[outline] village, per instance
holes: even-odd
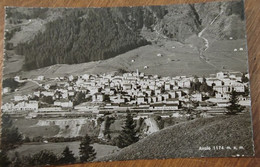
[[[202,111],[208,114],[225,114],[227,105],[229,107],[230,94],[232,90],[240,93],[239,98],[239,104],[243,106],[250,106],[250,97],[247,93],[249,88],[248,75],[240,72],[220,72],[204,77],[190,76],[162,77],[155,75],[147,75],[137,70],[134,72],[128,72],[121,75],[106,74],[100,75],[94,75],[86,74],[76,77],[71,75],[66,77],[46,78],[43,76],[38,76],[33,79],[23,79],[19,76],[14,77],[15,81],[20,83],[27,82],[33,82],[39,86],[38,88],[29,94],[23,95],[16,94],[16,92],[11,92],[9,87],[3,88],[3,95],[14,93],[13,99],[2,106],[2,111],[5,113],[23,115],[31,118],[39,116],[45,116],[49,117],[53,116],[86,115],[102,115],[106,113],[124,113],[128,111],[139,113],[138,117],[146,117],[152,113],[158,112],[165,117],[174,116],[178,117],[183,109],[189,109]],[[243,81],[243,77],[247,79],[247,82]],[[200,88],[196,88],[198,84]]]

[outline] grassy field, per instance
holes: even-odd
[[[18,72],[21,70],[24,62],[24,56],[19,55],[15,54],[16,53],[12,50],[6,50],[5,53],[4,67],[3,70],[4,74],[11,74]],[[8,76],[10,75],[6,75]]]
[[[245,114],[233,116],[222,116],[210,118],[204,118],[172,126],[154,133],[140,141],[123,149],[115,154],[98,159],[98,161],[119,160],[148,159],[176,158],[179,157],[210,157],[251,156],[254,154],[253,149],[251,122],[250,113],[245,113]],[[207,147],[208,145],[212,150],[199,150],[200,147]],[[216,150],[213,149],[214,146],[221,146],[221,149]],[[234,147],[238,147],[241,146],[245,149],[234,149]],[[227,149],[228,145],[231,149]],[[222,149],[223,145],[224,149]]]
[[[55,137],[73,137],[82,136],[86,135],[86,133],[91,136],[98,136],[100,126],[95,126],[92,121],[86,118],[73,118],[75,119],[67,118],[56,118],[38,119],[40,118],[35,119],[31,119],[19,118],[20,119],[15,119],[13,122],[14,124],[23,135],[31,138],[40,136],[44,138]]]
[[[39,119],[17,119],[13,121],[15,126],[19,128],[18,129],[24,136],[28,136],[31,137],[31,138],[40,136],[45,137],[52,137],[58,134],[60,130],[59,126],[55,125],[47,126],[36,126],[37,122],[38,124]]]
[[[86,133],[91,136],[98,136],[100,132],[100,125],[94,125],[92,120],[87,120],[87,118],[48,118],[27,119],[25,118],[19,118],[12,120],[14,124],[23,135],[23,136],[27,136],[31,138],[41,136],[44,138],[55,137],[69,137],[84,136]],[[116,119],[110,126],[111,137],[113,138],[117,136],[122,129],[122,127],[124,124],[124,118],[120,119]],[[171,126],[182,122],[186,122],[188,120],[185,118],[164,118],[164,127]],[[147,124],[143,123],[139,125],[140,131],[140,135],[144,135],[143,132],[147,130]]]
[[[2,96],[2,103],[4,104],[8,102],[10,102],[10,100],[14,98],[14,95],[27,95],[33,93],[34,89],[38,88],[39,86],[36,84],[32,82],[26,82],[23,86],[19,87],[17,91],[15,92],[11,92],[13,93],[6,94]]]
[[[246,40],[227,40],[223,41],[212,41],[208,50],[204,54],[207,59],[219,69],[225,70],[236,71],[246,72],[247,70],[247,49]],[[240,51],[234,52],[234,49],[238,49],[243,48],[243,51]]]
[[[36,143],[24,144],[21,146],[13,150],[9,151],[8,155],[10,158],[13,157],[15,152],[18,152],[21,156],[25,156],[32,155],[39,152],[41,150],[45,150],[43,149],[49,150],[53,152],[57,155],[60,155],[66,146],[68,146],[72,152],[73,152],[75,157],[79,157],[79,148],[80,142],[78,141],[74,141],[76,142],[71,142],[51,143],[46,143],[48,144],[40,143]],[[119,149],[115,146],[106,145],[102,144],[95,143],[92,145],[96,152],[97,153],[96,156],[98,158],[105,156],[106,156],[117,151]]]
[[[86,73],[101,74],[116,71],[119,69],[124,69],[128,71],[136,71],[136,69],[147,74],[155,74],[163,76],[190,75],[198,75],[200,76],[218,72],[219,71],[231,71],[235,70],[240,71],[247,71],[247,61],[246,44],[246,40],[234,40],[212,41],[211,40],[209,49],[203,54],[207,60],[207,62],[200,57],[197,46],[192,40],[190,44],[182,44],[178,42],[165,40],[158,43],[141,47],[130,51],[113,58],[107,60],[71,65],[60,64],[26,72],[22,72],[21,75],[28,78],[38,75],[44,75],[48,77],[53,77],[67,75],[77,75]],[[244,51],[234,52],[234,48],[238,48],[244,47]],[[163,54],[160,58],[157,54]],[[144,69],[145,65],[149,68]]]
[[[8,41],[5,41],[13,44],[13,46],[17,46],[20,43],[25,43],[30,41],[40,32],[46,31],[45,30],[45,24],[54,20],[58,18],[62,11],[58,11],[57,9],[53,9],[56,10],[56,15],[53,15],[53,13],[49,11],[46,14],[46,18],[28,19],[20,19],[21,23],[17,24],[10,24],[9,19],[11,18],[6,18],[6,25],[5,30],[8,31],[12,30],[14,28],[21,27],[21,30],[15,33],[12,38]],[[12,73],[16,73],[22,70],[22,68],[24,61],[24,56],[19,55],[15,54],[13,50],[6,50],[5,53],[5,58],[7,57],[10,59],[5,59],[4,64],[4,74],[10,74],[12,77]],[[30,15],[32,11],[29,10],[31,9],[20,8],[16,8],[15,10],[21,13]]]

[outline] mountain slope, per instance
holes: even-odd
[[[84,12],[80,9],[77,9],[70,12],[65,16],[47,24],[45,32],[38,34],[33,41],[27,44],[21,44],[17,46],[16,50],[18,54],[25,55],[25,60],[24,69],[30,70],[33,69],[43,67],[54,64],[75,64],[85,62],[107,59],[116,55],[143,45],[149,44],[136,33],[132,31],[129,31],[127,26],[118,22],[115,18],[113,18],[108,8],[104,9],[90,9]]]
[[[164,158],[191,157],[203,157],[205,156],[210,157],[217,156],[215,157],[234,156],[249,156],[253,154],[252,139],[248,136],[251,136],[252,132],[251,127],[251,118],[249,113],[244,113],[246,114],[228,117],[229,116],[222,116],[211,118],[204,118],[176,125],[154,133],[142,140],[134,144],[129,146],[114,154],[97,159],[97,161],[120,160],[145,159],[152,159],[156,158],[160,159]],[[211,149],[215,146],[225,146],[235,147],[243,146],[245,149],[237,150],[226,150],[219,150],[203,151],[199,150],[199,147],[207,147],[208,145]]]
[[[107,8],[91,8],[67,9],[63,11],[59,18],[46,24],[45,32],[39,32],[32,41],[25,43],[20,43],[15,49],[17,54],[25,56],[24,70],[31,70],[55,64],[74,64],[93,61],[103,60],[111,58],[128,51],[154,42],[158,42],[165,40],[178,41],[182,43],[195,43],[197,40],[190,41],[190,37],[197,36],[206,27],[214,21],[214,25],[208,27],[203,36],[209,38],[213,38],[217,40],[227,39],[231,36],[235,39],[244,39],[245,35],[243,4],[242,0],[230,2],[218,2],[194,4],[190,4],[163,6],[133,7]],[[52,11],[54,15],[59,12],[50,8],[48,12]]]

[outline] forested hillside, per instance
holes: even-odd
[[[136,48],[142,46],[149,44],[154,41],[153,36],[162,36],[155,40],[165,39],[177,41],[184,43],[191,36],[197,35],[206,27],[208,29],[203,32],[203,36],[220,40],[227,39],[232,36],[235,39],[245,38],[245,27],[241,26],[244,22],[243,1],[236,1],[234,2],[223,2],[199,4],[191,4],[164,6],[136,7],[104,8],[97,8],[61,9],[63,14],[57,19],[46,24],[45,31],[41,31],[29,42],[18,44],[15,50],[17,54],[26,56],[23,67],[24,70],[31,70],[55,64],[73,64],[107,59]],[[53,11],[53,16],[58,11],[50,8],[47,12]],[[44,10],[41,10],[41,16],[44,16]]]
[[[82,11],[84,10],[73,10],[67,15],[47,24],[45,32],[38,34],[31,42],[17,45],[16,51],[18,54],[25,55],[25,60],[24,69],[29,70],[59,63],[60,64],[65,63],[70,64],[93,61],[107,59],[115,56],[119,54],[135,48],[141,46],[148,44],[148,42],[138,34],[138,32],[133,31],[118,18],[113,17],[111,11],[108,9],[93,9]]]

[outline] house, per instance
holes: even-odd
[[[54,91],[43,91],[42,90],[41,95],[46,96],[54,96],[55,92],[54,94]]]
[[[85,88],[81,87],[81,88],[76,91],[78,91],[83,93],[87,93],[89,91]]]
[[[197,94],[192,94],[191,97],[192,102],[193,101],[197,101],[201,102],[202,100],[202,94],[200,93],[195,93]]]
[[[77,87],[78,86],[81,86],[84,82],[85,81],[81,78],[78,78],[76,82]]]
[[[24,104],[24,109],[22,110],[26,110],[37,111],[39,107],[38,102],[39,101],[29,101],[28,103],[24,103],[25,105]]]
[[[38,102],[36,101],[29,101],[27,102],[23,101],[21,102],[16,103],[18,104],[11,103],[7,103],[2,106],[2,108],[3,112],[12,111],[33,111],[37,112],[39,107],[38,104]]]
[[[180,88],[177,86],[173,86],[172,90],[173,89],[174,90],[178,90]]]
[[[3,104],[1,108],[3,112],[5,112],[12,111],[15,105],[13,104],[15,103],[10,102],[12,103],[7,103]]]
[[[36,80],[42,81],[46,78],[44,76],[38,76]]]
[[[171,90],[171,86],[170,83],[166,83],[165,86],[165,90],[168,91],[166,90]]]
[[[111,102],[116,104],[125,103],[125,99],[121,97],[123,96],[119,94],[117,95],[111,96],[109,97]]]
[[[232,85],[232,86],[236,92],[245,92],[245,86],[242,84],[235,84],[237,85]]]
[[[226,107],[230,105],[230,103],[228,102],[217,102],[217,106],[220,107]]]
[[[152,98],[150,97],[147,98],[147,102],[148,104],[152,103]]]
[[[27,101],[28,100],[28,96],[24,95],[15,95],[14,97],[14,101],[18,102],[19,101]]]
[[[133,87],[132,86],[131,84],[123,84],[122,88],[123,86],[123,90],[129,90]]]
[[[154,110],[178,110],[178,105],[176,104],[171,104],[157,103],[158,104],[154,104],[152,105]]]
[[[182,115],[178,112],[174,112],[172,115],[172,117],[176,118],[183,117],[183,115]]]
[[[140,90],[136,92],[136,95],[139,96],[145,96],[145,93]]]
[[[90,79],[90,75],[89,74],[85,74],[80,77],[85,80],[89,80]]]
[[[222,85],[222,81],[218,79],[214,78],[207,78],[206,82],[208,86],[221,86]]]
[[[45,86],[44,84],[44,89],[49,90],[51,86],[50,84],[46,84]]]
[[[168,93],[164,93],[160,95],[162,96],[164,101],[167,101],[165,100],[169,99],[169,94]]]
[[[216,104],[217,103],[226,102],[226,103],[230,101],[228,99],[218,98],[210,98],[205,101],[207,102],[215,103]]]
[[[169,98],[171,99],[167,99],[165,103],[168,104],[175,104],[179,105],[180,103],[180,101],[176,98]]]
[[[15,76],[14,79],[15,81],[20,82],[21,78],[20,76]]]
[[[189,97],[187,96],[181,96],[183,97],[178,97],[179,100],[185,102],[190,102],[191,101]]]
[[[242,80],[243,73],[241,72],[230,72],[229,74],[229,78],[234,79],[239,82],[243,81]]]
[[[72,75],[71,75],[68,77],[69,81],[73,81],[74,80],[74,76]]]
[[[100,93],[97,93],[92,96],[92,101],[95,102],[103,102],[104,100],[104,94]]]
[[[178,110],[179,109],[179,105],[177,104],[165,104],[164,110]]]
[[[152,103],[156,103],[157,101],[157,97],[156,96],[152,96],[151,99],[152,99]]]
[[[216,78],[221,79],[225,78],[226,77],[228,76],[223,72],[219,72],[217,73],[216,74]]]
[[[230,99],[230,94],[224,93],[219,93],[219,92],[215,94],[215,97],[218,98],[226,99]]]
[[[244,76],[249,79],[249,75],[248,73]]]
[[[170,98],[176,98],[176,92],[174,91],[170,91],[168,92],[170,96]]]
[[[11,92],[11,88],[9,87],[4,87],[3,90],[3,94],[5,94]]]
[[[75,92],[73,91],[68,91],[68,96],[74,96],[75,94]]]
[[[164,101],[163,100],[163,97],[160,95],[157,96],[157,101],[160,102]]]
[[[68,99],[64,99],[62,100],[58,100],[54,102],[54,106],[59,106],[65,108],[72,108],[73,107],[73,103],[69,100]]]
[[[37,97],[40,97],[41,93],[40,91],[35,91],[34,93],[33,91],[33,95]]]
[[[156,89],[155,91],[155,95],[157,95],[161,94],[161,89]]]
[[[148,85],[141,85],[141,89],[148,89],[149,88]]]
[[[144,92],[147,96],[151,96],[152,94],[152,90],[148,89],[145,89]]]
[[[177,83],[179,87],[184,88],[190,88],[191,86],[191,81],[188,79],[186,78],[182,80]]]
[[[155,90],[157,87],[154,85],[150,85],[147,87],[151,90]]]
[[[251,101],[249,97],[238,96],[240,97],[238,97],[239,103],[240,105],[245,106],[251,106]]]
[[[61,95],[63,99],[67,99],[68,97],[68,91],[67,90],[63,90],[61,93]]]
[[[44,112],[42,113],[47,112],[60,112],[65,111],[61,109],[63,108],[59,107],[44,107],[46,108],[42,108],[38,109],[38,112]]]
[[[183,93],[181,94],[189,94],[190,90],[186,88],[184,88],[182,89],[179,90]]]
[[[213,89],[214,90],[222,94],[226,93],[230,93],[232,91],[231,87],[226,85],[221,85],[223,86],[214,86]]]
[[[94,94],[100,92],[101,90],[101,88],[97,86],[90,86],[92,87],[88,87],[88,89],[90,94]]]
[[[137,104],[142,104],[147,103],[145,101],[145,97],[144,96],[141,96],[137,97]]]
[[[177,90],[179,91],[176,91],[177,97],[180,97],[178,98],[182,97],[182,93],[183,94],[181,90]]]

